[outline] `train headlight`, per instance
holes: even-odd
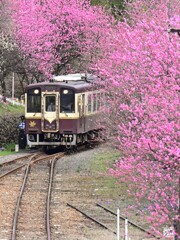
[[[70,92],[66,89],[64,89],[63,92],[63,94],[68,94]]]
[[[35,89],[34,92],[34,94],[39,94],[39,89]]]

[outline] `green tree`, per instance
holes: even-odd
[[[125,7],[125,0],[91,0],[91,4],[94,5],[98,5],[103,6],[107,9],[109,10],[109,8],[111,12],[116,18],[121,16],[123,11],[124,11]]]

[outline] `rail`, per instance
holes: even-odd
[[[48,228],[47,232],[48,236],[48,240],[50,240],[50,226],[49,222],[50,216],[49,218],[50,213],[50,199],[52,183],[53,175],[54,163],[57,158],[64,156],[64,153],[59,153],[61,154],[56,154],[45,156],[46,157],[37,158],[37,154],[31,156],[29,160],[28,164],[25,165],[26,167],[23,181],[18,199],[17,200],[16,207],[13,220],[13,225],[12,236],[11,240],[15,240],[16,238],[16,232],[18,217],[22,196],[24,192],[25,186],[27,181],[29,170],[32,165],[33,164],[39,161],[41,161],[51,158],[49,159],[53,159],[51,163],[51,171],[49,183],[49,187],[47,200],[49,203],[47,203],[47,224]]]
[[[67,206],[68,206],[74,209],[79,212],[85,216],[99,225],[104,228],[114,233],[115,234],[117,233],[115,232],[111,229],[109,228],[104,224],[92,217],[88,215],[88,214],[74,206],[68,203],[67,202]]]
[[[156,238],[157,239],[161,239],[159,238],[147,230],[143,228],[135,223],[129,220],[128,219],[128,223],[144,232],[147,233],[147,234],[152,236]],[[96,205],[102,208],[106,211],[112,214],[117,217],[117,213],[114,212],[102,205],[97,203]],[[121,216],[120,215],[120,219],[124,220],[124,221],[127,219],[125,218]]]

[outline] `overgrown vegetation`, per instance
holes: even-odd
[[[19,114],[19,115],[24,114],[24,108],[23,106],[15,105],[14,103],[14,105],[10,103],[4,103],[0,102],[0,116],[5,115],[8,111],[8,113],[12,113]]]
[[[0,148],[2,148],[6,151],[2,151],[1,150],[0,155],[3,155],[12,154],[12,150],[14,149],[14,145],[17,144],[18,140],[18,127],[20,120],[20,115],[24,114],[24,107],[22,106],[14,105],[7,103],[0,103]]]
[[[120,153],[117,151],[111,151],[113,150],[109,151],[108,152],[103,154],[101,153],[95,156],[97,157],[94,158],[94,162],[93,160],[90,165],[90,170],[91,168],[92,172],[100,173],[101,172],[106,173],[107,169],[109,169],[115,161],[116,160],[120,157]]]
[[[3,151],[0,151],[0,156],[4,156],[14,154],[15,153],[14,149],[15,151],[15,143],[10,143],[6,145],[5,144]]]
[[[105,7],[105,9],[109,11],[110,9],[111,14],[117,19],[121,19],[122,13],[124,12],[125,8],[126,4],[125,6],[125,1],[123,0],[92,0],[91,3],[92,5]]]
[[[114,150],[110,149],[112,150],[107,150],[107,152],[100,153],[96,155],[96,156],[90,163],[89,167],[89,171],[96,176],[95,179],[97,186],[96,192],[95,194],[110,198],[117,198],[120,193],[122,194],[126,194],[127,186],[124,185],[126,184],[121,184],[121,186],[117,184],[117,179],[116,179],[108,174],[108,170],[113,164],[119,158],[121,154],[116,150]]]

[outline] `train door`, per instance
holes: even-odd
[[[85,94],[83,94],[79,96],[78,103],[79,114],[80,120],[80,127],[83,132],[85,132]]]
[[[42,120],[41,118],[42,123],[41,124],[43,133],[44,132],[55,132],[59,131],[59,93],[51,93],[53,94],[47,93],[49,94],[45,93],[42,96]]]

